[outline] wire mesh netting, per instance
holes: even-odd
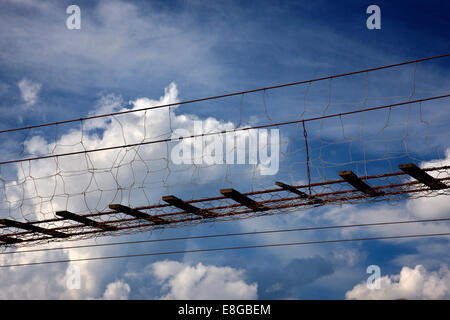
[[[159,100],[141,98],[126,104],[120,97],[109,95],[102,98],[96,110],[85,118],[0,131],[3,151],[0,157],[0,217],[5,219],[0,226],[0,240],[5,245],[37,244],[52,241],[131,233],[169,227],[181,227],[207,222],[244,218],[302,210],[317,206],[382,201],[397,201],[402,199],[448,195],[448,188],[432,189],[397,168],[399,164],[414,163],[437,181],[448,187],[450,156],[448,140],[450,120],[448,77],[437,72],[441,59],[432,59],[304,81],[290,85],[267,88],[181,103],[175,84],[169,85]],[[353,187],[338,175],[343,170],[350,170],[378,193],[374,196]],[[219,189],[233,188],[241,192],[257,207],[241,203],[220,194]],[[162,200],[164,195],[176,195],[199,211],[189,212]],[[112,203],[134,209],[133,213],[109,209]],[[289,191],[275,185],[276,180],[292,186],[301,193]],[[55,213],[68,212],[86,219],[76,220]],[[173,160],[179,157],[182,149],[182,163]]]

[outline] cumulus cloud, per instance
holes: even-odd
[[[160,287],[154,289],[153,295],[159,299],[188,299],[192,300],[221,299],[257,299],[257,283],[247,283],[244,270],[227,266],[221,267],[213,265],[205,265],[200,262],[195,265],[169,260],[164,260],[153,263],[145,268],[143,272],[133,273],[129,272],[124,276],[130,279],[138,279],[141,286],[144,278],[149,279],[145,281],[157,283]]]
[[[107,285],[106,289],[103,295],[103,299],[106,300],[127,300],[130,293],[130,287],[127,283],[122,280],[118,280]]]
[[[32,267],[22,267],[2,268],[2,272],[0,272],[0,299],[59,299],[65,295],[66,289],[66,273],[67,265],[60,264],[41,266],[37,265]],[[46,253],[40,252],[36,252],[30,256],[17,254],[0,256],[0,264],[3,265],[27,263],[41,261],[46,259],[51,260],[67,259],[67,255],[62,252],[51,252]]]
[[[76,125],[69,130],[63,131],[58,137],[39,134],[30,137],[24,142],[25,152],[28,156],[80,152],[80,154],[63,157],[37,160],[26,164],[22,162],[16,166],[17,178],[13,181],[5,182],[3,198],[0,208],[13,217],[31,219],[53,217],[56,210],[68,210],[74,212],[94,212],[107,209],[109,203],[121,203],[132,206],[140,206],[158,202],[163,193],[170,187],[183,192],[182,184],[206,185],[205,184],[223,182],[225,176],[233,175],[233,183],[246,179],[256,178],[259,172],[254,164],[239,165],[231,174],[227,165],[211,165],[202,161],[207,151],[205,147],[200,153],[199,164],[194,156],[190,164],[177,164],[172,161],[172,149],[180,143],[194,149],[198,147],[193,139],[161,143],[151,143],[129,148],[121,148],[86,154],[81,151],[114,146],[144,143],[156,140],[171,139],[173,131],[180,129],[193,134],[234,129],[233,123],[210,117],[202,119],[192,114],[176,114],[177,106],[170,107],[130,113],[115,117],[96,119],[83,123],[81,127]],[[172,83],[164,89],[164,95],[157,99],[142,97],[130,102],[132,110],[167,104],[172,104],[178,101],[178,90],[176,84]],[[130,110],[119,96],[107,95],[101,99],[96,110],[91,111],[92,115],[105,112]],[[246,136],[250,130],[238,132],[235,136]],[[207,146],[211,141],[205,140]],[[200,121],[201,127],[196,126]]]
[[[153,264],[154,277],[163,284],[163,289],[166,293],[160,299],[257,299],[257,283],[248,284],[243,280],[244,271],[235,269],[230,267],[218,267],[210,265],[205,266],[202,263],[192,266],[172,261],[161,261]]]
[[[361,283],[357,285],[345,294],[347,299],[359,299],[370,300],[375,299],[379,300],[390,299],[450,299],[450,271],[447,266],[443,266],[437,271],[428,271],[421,265],[417,265],[415,268],[403,267],[398,275],[387,275],[380,278],[380,289],[369,289],[365,283]]]
[[[19,88],[21,93],[21,97],[26,107],[30,107],[34,105],[36,103],[38,99],[38,95],[41,88],[41,84],[33,82],[26,78],[24,78],[17,84]]]
[[[117,282],[111,283],[105,289],[104,284],[111,282],[111,273],[121,264],[111,265],[100,264],[85,262],[71,262],[42,265],[5,267],[0,274],[0,299],[74,299],[91,299],[98,297],[105,299],[118,299],[122,297],[127,298],[127,287],[126,283]],[[0,265],[6,265],[24,264],[36,262],[59,260],[68,260],[105,255],[108,251],[103,248],[90,248],[92,249],[43,251],[30,253],[20,253],[0,255]],[[33,249],[48,249],[51,245],[35,246]],[[11,247],[8,251],[15,251]]]

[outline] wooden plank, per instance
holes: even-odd
[[[248,207],[254,211],[263,211],[270,210],[270,208],[264,206],[244,195],[234,189],[230,188],[226,189],[222,189],[220,190],[221,194],[239,203],[244,206]]]
[[[60,238],[65,238],[69,237],[69,235],[64,233],[48,229],[43,228],[29,223],[25,223],[7,219],[0,219],[0,224],[2,224],[9,227],[12,227],[43,234],[49,235],[53,237]]]
[[[383,192],[379,191],[378,191],[374,189],[363,181],[355,174],[350,170],[346,170],[348,171],[343,171],[339,172],[339,176],[342,178],[356,189],[360,191],[373,197],[380,196],[384,194]]]
[[[66,219],[72,220],[83,224],[87,226],[88,226],[101,229],[105,231],[114,231],[118,229],[114,226],[111,226],[106,224],[100,223],[90,219],[73,213],[68,211],[59,211],[55,214]]]
[[[276,181],[275,184],[285,190],[296,194],[300,196],[301,198],[310,200],[314,203],[323,203],[323,200],[313,195],[309,195],[299,190],[293,186],[286,184],[282,182]]]
[[[194,206],[173,195],[169,195],[167,196],[163,196],[162,199],[164,201],[171,205],[176,207],[189,213],[192,213],[200,216],[209,217],[214,217],[218,215],[214,213]]]
[[[13,238],[5,235],[1,235],[0,237],[0,241],[4,242],[6,244],[13,244],[23,242],[23,240],[17,238]]]
[[[415,179],[429,187],[430,189],[435,190],[445,189],[449,187],[448,186],[430,175],[425,171],[414,164],[413,163],[409,163],[407,164],[400,164],[399,167],[401,170]]]
[[[109,208],[118,212],[124,213],[124,214],[132,216],[136,218],[145,220],[153,223],[158,225],[163,224],[167,224],[170,222],[168,221],[163,219],[155,216],[153,216],[135,209],[119,204],[111,204],[110,203]]]
[[[287,191],[289,191],[298,195],[302,198],[306,199],[309,197],[308,194],[305,193],[301,191],[290,185],[286,184],[282,182],[276,181],[275,184],[283,189]]]

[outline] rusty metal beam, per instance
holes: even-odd
[[[412,163],[407,163],[409,164],[400,164],[399,167],[401,170],[412,177],[430,188],[430,189],[435,190],[445,189],[449,187],[445,184],[436,179],[430,175],[422,169]]]
[[[377,191],[367,184],[360,178],[350,170],[346,170],[348,171],[342,171],[338,173],[341,178],[342,178],[356,189],[360,191],[373,197],[379,196],[383,195],[383,192]]]
[[[65,238],[69,237],[69,235],[61,232],[48,229],[47,229],[27,223],[6,219],[0,219],[0,224],[2,224],[8,227],[12,227],[43,234],[49,235],[56,238]]]
[[[132,208],[119,204],[111,204],[110,203],[109,208],[116,211],[116,212],[120,212],[134,217],[138,219],[142,219],[153,223],[159,225],[163,224],[167,224],[170,222],[166,220],[155,216],[153,216],[148,214]]]
[[[68,211],[59,211],[55,213],[58,216],[84,224],[84,225],[92,227],[101,229],[105,231],[113,231],[117,230],[117,228],[113,226],[97,222],[88,218],[78,215]]]
[[[201,209],[190,204],[177,197],[172,195],[167,195],[169,196],[164,196],[163,195],[162,200],[169,204],[187,212],[206,217],[214,217],[218,215],[208,210]]]
[[[220,192],[223,195],[241,204],[242,205],[247,207],[254,211],[263,211],[270,210],[270,208],[264,206],[244,195],[234,189],[230,188],[226,189],[221,189]]]
[[[281,188],[292,193],[299,195],[301,198],[310,200],[314,203],[323,203],[323,200],[320,199],[313,195],[309,195],[299,190],[293,186],[286,184],[282,182],[276,181],[275,184]]]

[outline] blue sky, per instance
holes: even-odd
[[[447,14],[450,4],[444,1],[376,1],[117,1],[56,1],[8,0],[0,3],[0,129],[68,119],[135,106],[139,98],[160,99],[171,83],[175,83],[179,101],[303,80],[447,53],[449,47]],[[85,298],[120,297],[152,299],[163,297],[203,298],[200,296],[185,296],[180,285],[184,276],[203,272],[217,283],[233,283],[241,290],[234,296],[231,290],[226,297],[274,299],[345,299],[346,293],[367,278],[366,267],[372,264],[380,265],[383,276],[399,274],[402,269],[423,265],[427,271],[419,272],[422,283],[438,274],[444,280],[449,267],[448,238],[336,244],[184,255],[109,261],[82,264],[84,287],[76,291],[65,290],[63,284],[67,266],[14,270],[0,278],[0,287],[4,288],[3,298]],[[299,118],[306,102],[304,117],[358,109],[368,89],[367,107],[402,101],[408,98],[415,84],[415,99],[448,93],[450,60],[446,58],[418,65],[414,78],[414,65],[409,65],[393,70],[332,81],[332,90],[328,81],[266,92],[264,97],[271,120],[266,117],[262,104],[263,94],[239,96],[217,101],[182,105],[174,111],[176,116],[189,115],[204,119],[212,117],[221,125],[227,122],[238,123],[241,116],[246,124],[261,124],[276,120],[284,121]],[[334,224],[400,218],[426,217],[426,213],[403,201],[398,203],[320,208],[278,216],[256,218],[237,222],[223,222],[153,233],[151,238]],[[366,235],[377,235],[401,230],[407,232],[449,229],[447,224],[380,230],[364,229],[347,233],[338,231],[212,240],[207,243],[210,247]],[[433,137],[429,145],[423,140],[408,141],[411,154],[388,161],[378,161],[368,167],[369,173],[374,174],[412,158],[427,161],[444,158],[449,141],[445,138]],[[66,256],[78,257],[199,248],[205,245],[200,239],[170,243],[121,247],[39,256],[44,259]],[[282,159],[279,178],[290,182],[305,181],[303,140],[294,134],[296,127],[289,127],[280,133],[286,137],[297,137],[290,146],[299,151]],[[365,156],[375,159],[381,154],[375,133],[383,126],[387,113],[381,113],[365,118],[358,116],[346,120],[347,135],[356,137],[361,126],[366,127],[365,140],[371,143]],[[312,152],[312,165],[321,166],[318,152],[325,141],[339,141],[340,127],[337,121],[309,124]],[[50,143],[55,136],[54,128],[10,135],[1,142],[6,151],[1,157],[2,161],[21,156],[18,142],[39,134]],[[184,186],[169,189],[185,197],[215,195],[223,185],[223,171],[219,171],[209,185],[192,188]],[[81,30],[67,30],[65,8],[76,3],[81,9]],[[249,181],[236,170],[234,187],[248,191],[250,186],[273,185],[272,176]],[[405,113],[393,111],[390,119],[401,126],[392,125],[384,138],[391,140],[400,137],[405,124]],[[368,30],[366,8],[375,3],[381,8],[381,30]],[[448,118],[448,106],[437,101],[432,112],[425,108],[424,116],[432,123]],[[334,147],[323,156],[340,164],[348,161],[349,143]],[[410,134],[421,136],[425,129],[418,119],[420,109],[412,105]],[[444,217],[450,208],[447,197],[442,196],[430,204]],[[194,292],[207,292],[215,288],[200,280],[185,285]],[[348,165],[327,170],[327,179],[336,178],[337,171],[348,169]],[[352,156],[360,159],[364,156],[357,141],[352,146]],[[2,170],[3,178],[17,175],[15,169],[10,167]],[[149,238],[149,233],[107,240]],[[430,134],[448,130],[444,121],[442,127],[431,129]],[[77,127],[61,126],[59,134],[66,133]],[[362,174],[367,168],[356,165],[350,168]],[[153,201],[170,190],[157,190]],[[102,133],[104,127],[100,125],[89,134]],[[312,178],[318,181],[323,177],[318,174]],[[24,288],[13,295],[13,288]]]

